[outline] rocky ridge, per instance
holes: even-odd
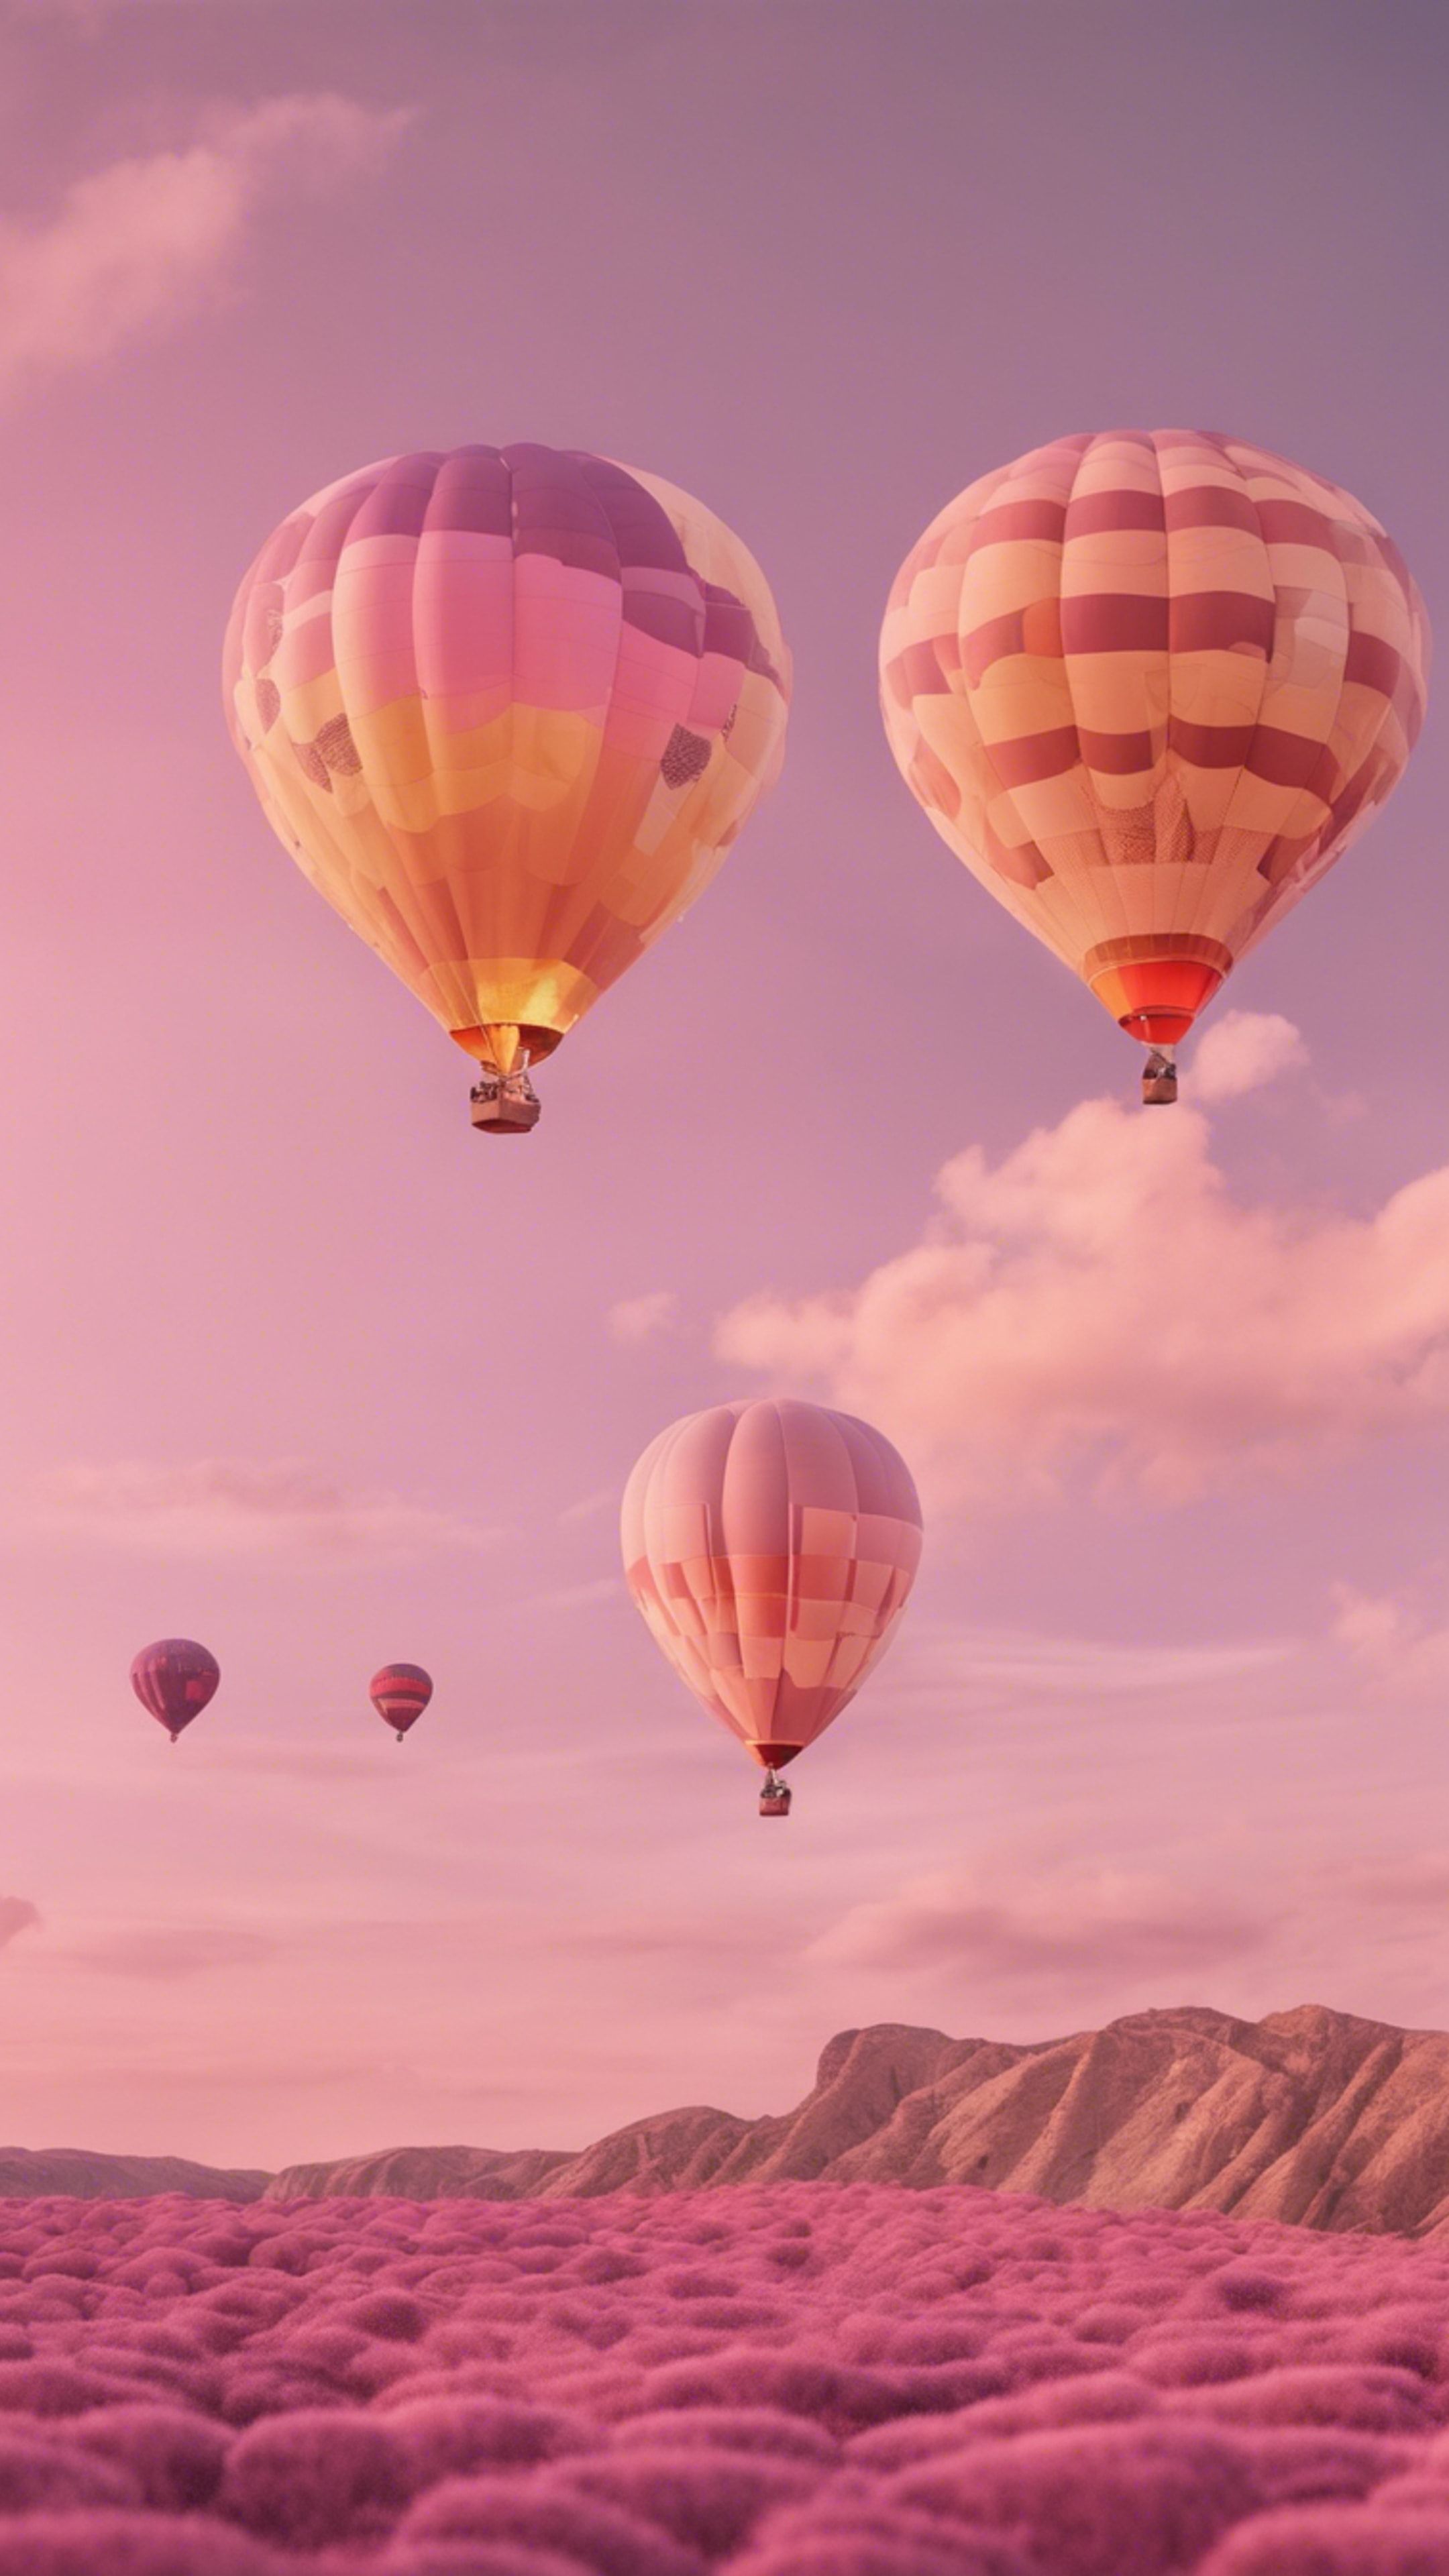
[[[1014,2045],[889,2024],[840,2034],[823,2050],[813,2091],[790,2113],[748,2120],[708,2107],[680,2109],[637,2121],[570,2157],[480,2157],[475,2177],[463,2177],[453,2152],[409,2151],[407,2191],[416,2196],[571,2197],[809,2179],[880,2182],[923,2188],[953,2181],[1112,2208],[1205,2209],[1320,2228],[1449,2237],[1449,2034],[1406,2031],[1312,2005],[1249,2022],[1201,2006],[1146,2012],[1059,2041]],[[280,2173],[266,2196],[399,2190],[400,2159],[384,2155]]]
[[[1449,2034],[1411,2031],[1309,2005],[1250,2023],[1202,2006],[1147,2012],[1056,2041],[1012,2045],[890,2024],[839,2034],[823,2051],[813,2089],[792,2112],[750,2120],[701,2105],[666,2111],[628,2125],[580,2151],[405,2147],[263,2174],[218,2172],[179,2161],[0,2149],[0,2197],[57,2193],[119,2197],[167,2191],[237,2200],[392,2195],[408,2198],[573,2198],[809,2179],[890,2183],[916,2188],[960,2182],[1114,2209],[1202,2209],[1323,2228],[1449,2238]]]
[[[61,2196],[91,2199],[116,2199],[176,2195],[192,2199],[222,2199],[243,2204],[261,2199],[273,2178],[263,2170],[217,2169],[181,2158],[111,2155],[75,2149],[30,2150],[0,2146],[0,2199]]]

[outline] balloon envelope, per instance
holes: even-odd
[[[1079,974],[1125,1028],[1149,1044],[1179,1038],[1240,957],[1316,882],[1385,800],[1401,774],[1424,714],[1430,639],[1422,600],[1395,547],[1366,509],[1337,487],[1250,443],[1210,433],[1173,430],[1065,437],[973,482],[936,519],[906,560],[890,596],[880,647],[886,733],[906,781],[952,850],[1009,911]]]
[[[207,1648],[191,1640],[175,1638],[156,1642],[141,1650],[133,1660],[130,1674],[133,1689],[144,1708],[169,1730],[173,1743],[185,1727],[210,1703],[220,1683],[220,1667]]]
[[[908,1469],[884,1435],[850,1416],[793,1399],[728,1403],[688,1417],[658,1435],[629,1478],[622,1509],[622,1543],[628,1588],[662,1651],[695,1696],[766,1766],[778,1768],[819,1737],[853,1696],[888,1643],[912,1585],[922,1544],[920,1504]]]
[[[771,593],[747,548],[701,504],[657,478],[582,452],[518,445],[408,454],[366,467],[314,496],[280,525],[240,585],[226,642],[223,689],[234,739],[268,817],[309,878],[470,1054],[501,1069],[547,1053],[707,883],[782,758],[790,667]]]
[[[424,1669],[413,1664],[400,1662],[390,1664],[375,1674],[369,1686],[369,1695],[376,1711],[397,1733],[400,1740],[429,1704],[433,1689],[432,1679]]]

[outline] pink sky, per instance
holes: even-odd
[[[1449,1558],[1442,1504],[1449,1352],[1444,725],[1435,716],[1387,816],[1233,982],[1171,1120],[1135,1110],[1136,1050],[945,854],[899,784],[875,711],[875,637],[889,577],[926,520],[970,477],[1063,430],[1187,421],[1257,438],[1343,483],[1386,521],[1445,625],[1444,19],[1432,5],[851,5],[382,6],[183,0],[46,9],[0,7],[0,560],[4,1235],[0,1602],[7,1648],[0,2008],[11,2137],[266,2163],[418,2139],[568,2145],[666,2103],[787,2104],[834,2027],[884,2017],[1024,2039],[1183,1999],[1255,2013],[1313,1998],[1390,2019],[1449,2022]],[[498,1155],[469,1132],[463,1060],[285,862],[224,736],[215,666],[232,588],[273,522],[321,482],[400,446],[519,438],[593,447],[682,482],[740,530],[771,578],[797,661],[787,768],[711,892],[546,1069],[539,1135]],[[866,1697],[801,1768],[789,1831],[760,1829],[749,1767],[659,1662],[618,1578],[616,1497],[638,1450],[680,1411],[767,1385],[826,1395],[878,1420],[917,1468],[932,1526],[908,1628]],[[220,1655],[222,1695],[174,1755],[126,1688],[134,1648],[179,1631]],[[365,1706],[367,1676],[395,1656],[435,1673],[436,1703],[401,1754]]]

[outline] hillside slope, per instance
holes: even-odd
[[[1063,2040],[1023,2045],[950,2038],[936,2031],[887,2024],[840,2034],[825,2047],[812,2091],[792,2112],[750,2120],[698,2106],[651,2115],[574,2154],[412,2148],[287,2169],[267,2184],[267,2198],[403,2192],[410,2197],[561,2198],[818,2178],[924,2187],[958,2181],[1102,2207],[1208,2209],[1329,2229],[1449,2236],[1449,2034],[1413,2032],[1308,2005],[1252,2024],[1201,2006],[1142,2013]]]
[[[272,2178],[264,2171],[217,2169],[176,2157],[116,2155],[77,2149],[30,2150],[0,2146],[0,2199],[27,2199],[60,2196],[107,2200],[173,2195],[194,2199],[223,2199],[245,2204],[260,2199]]]

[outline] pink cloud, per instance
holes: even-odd
[[[201,137],[180,149],[113,163],[74,182],[48,223],[0,222],[0,397],[36,379],[99,359],[138,336],[165,328],[195,310],[228,274],[253,210],[273,192],[328,184],[377,165],[407,122],[407,111],[378,111],[336,94],[282,96],[215,119]]]
[[[1400,1696],[1441,1698],[1449,1684],[1449,1626],[1437,1623],[1406,1598],[1364,1594],[1347,1585],[1338,1587],[1333,1634],[1362,1671],[1371,1689]]]
[[[616,1600],[621,1596],[620,1580],[615,1574],[550,1588],[518,1597],[510,1605],[515,1615],[533,1615],[539,1613],[560,1613],[594,1608],[605,1602]]]
[[[241,1928],[195,1926],[158,1926],[119,1931],[108,1938],[70,1951],[65,1955],[76,1965],[119,1976],[171,1982],[226,1967],[254,1965],[272,1956],[279,1945],[272,1936]]]
[[[1268,1918],[1177,1888],[1170,1881],[1105,1871],[1029,1881],[1021,1872],[973,1875],[937,1873],[906,1882],[893,1897],[854,1906],[812,1944],[811,1956],[824,1963],[887,1973],[950,1969],[1021,1981],[1047,1976],[1059,1987],[1098,1974],[1189,1974],[1262,1947],[1272,1928]]]
[[[1400,1188],[1367,1220],[1308,1206],[1253,1207],[1236,1199],[1212,1155],[1207,1121],[1187,1107],[1158,1119],[1096,1099],[1032,1136],[994,1168],[976,1147],[951,1160],[937,1178],[941,1210],[918,1243],[850,1288],[789,1300],[764,1292],[733,1309],[716,1331],[719,1355],[794,1388],[813,1380],[896,1439],[939,1507],[1013,1507],[1054,1498],[1072,1472],[1167,1503],[1268,1473],[1288,1475],[1386,1434],[1426,1431],[1449,1414],[1449,1166]]]
[[[1335,1886],[1340,1897],[1346,1889],[1357,1900],[1415,1913],[1428,1909],[1440,1919],[1449,1900],[1449,1855],[1442,1853],[1406,1854],[1394,1860],[1353,1864],[1335,1869]]]
[[[45,1534],[139,1553],[213,1559],[308,1551],[350,1556],[407,1557],[455,1549],[474,1551],[491,1546],[494,1534],[476,1523],[381,1490],[351,1489],[304,1463],[209,1460],[173,1467],[131,1463],[70,1466],[48,1480],[34,1523]]]
[[[1308,1051],[1296,1025],[1280,1015],[1232,1010],[1211,1024],[1193,1052],[1189,1078],[1192,1097],[1205,1104],[1231,1100],[1274,1081],[1281,1074],[1307,1065]]]
[[[4,1949],[25,1930],[39,1927],[42,1918],[32,1901],[12,1896],[0,1897],[0,1949]]]
[[[609,1310],[608,1325],[612,1337],[626,1346],[638,1346],[669,1329],[675,1318],[678,1302],[676,1295],[670,1290],[660,1289],[618,1302]]]
[[[1088,1700],[1095,1706],[1136,1694],[1180,1703],[1185,1692],[1237,1690],[1258,1677],[1275,1680],[1295,1651],[1291,1640],[1211,1644],[1125,1641],[938,1626],[907,1628],[893,1657],[891,1684],[894,1699],[927,1698],[954,1706],[994,1703],[1004,1686],[1018,1705],[1028,1696],[1045,1704]]]
[[[254,1736],[247,1740],[224,1740],[212,1735],[192,1748],[207,1769],[254,1775],[261,1780],[284,1778],[331,1788],[346,1781],[376,1779],[376,1754],[387,1742],[379,1728],[376,1740],[369,1738],[367,1751],[322,1744],[300,1744],[279,1736]]]

